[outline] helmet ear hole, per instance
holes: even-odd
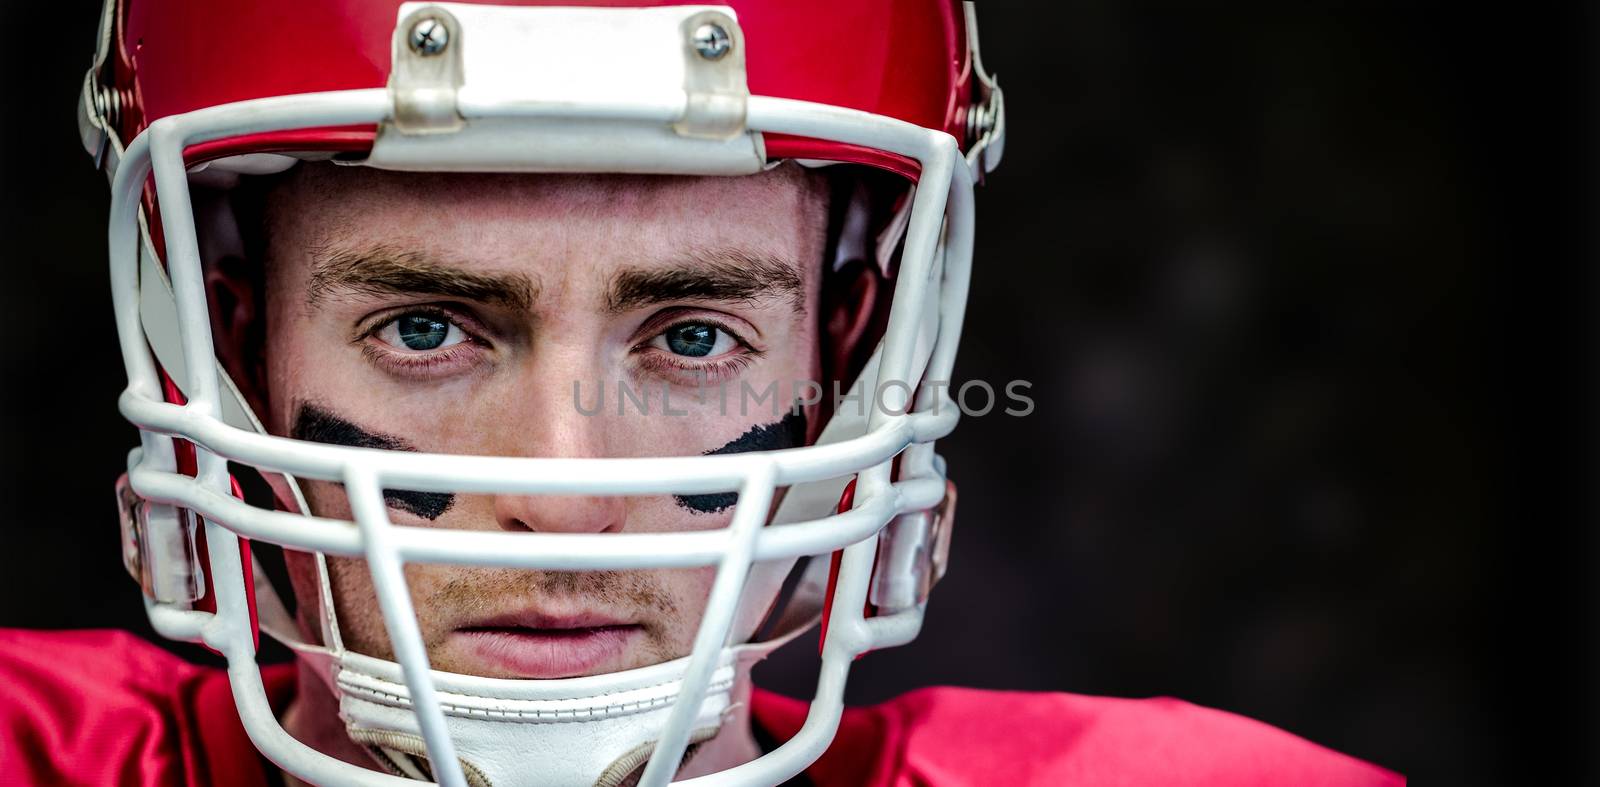
[[[878,316],[881,293],[889,289],[876,269],[862,260],[855,260],[825,277],[821,299],[823,342],[824,349],[823,368],[824,378],[831,380],[852,380],[866,360],[861,351],[864,345],[869,350],[877,342],[868,340],[875,326],[881,331]]]
[[[819,316],[824,345],[821,370],[823,380],[844,384],[857,379],[871,357],[887,325],[893,291],[891,271],[901,244],[900,234],[893,231],[903,202],[910,192],[910,183],[899,175],[858,165],[835,165],[824,168],[830,175],[829,230]],[[814,426],[820,426],[830,414],[825,411]]]
[[[207,263],[204,268],[208,303],[211,309],[212,331],[219,361],[228,375],[235,383],[251,410],[257,413],[265,413],[263,348],[264,336],[259,266],[241,257],[230,255]]]

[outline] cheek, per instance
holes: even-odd
[[[366,562],[360,559],[333,557],[328,558],[329,579],[335,607],[340,637],[346,647],[356,652],[379,658],[392,658],[392,651]]]
[[[715,577],[715,567],[694,568],[655,572],[659,585],[673,601],[675,610],[670,619],[665,621],[667,646],[663,658],[674,658],[689,654],[691,650],[709,600],[709,596]]]
[[[265,416],[268,429],[275,434],[286,435],[291,422],[293,402],[298,398],[302,377],[301,372],[316,357],[309,351],[306,330],[307,320],[289,305],[280,276],[273,276],[267,290],[267,317],[263,350],[267,395],[271,412]]]
[[[301,629],[302,635],[312,642],[320,642],[320,625],[318,617],[318,608],[320,593],[317,581],[315,557],[309,553],[290,550],[284,550],[283,555],[286,570],[296,605],[296,617]]]
[[[321,517],[353,521],[349,503],[342,486],[331,482],[317,480],[299,479],[300,486],[313,515]]]
[[[716,513],[697,513],[677,503],[672,496],[651,496],[647,498],[636,498],[636,502],[630,507],[625,532],[634,533],[658,533],[699,531],[717,529],[729,526],[734,508],[730,508]]]
[[[342,403],[351,396],[358,403],[372,396],[351,379],[350,370],[341,363],[341,355],[350,352],[349,343],[338,332],[318,322],[302,318],[274,324],[268,334],[265,347],[266,384],[271,413],[266,425],[274,434],[287,435],[293,420],[297,403],[310,400],[323,400]]]
[[[345,645],[356,652],[380,658],[393,658],[393,651],[367,561],[357,558],[328,557],[328,566],[331,589],[334,597],[340,635]],[[459,615],[451,606],[429,603],[453,580],[467,572],[459,566],[410,563],[404,567],[404,574],[423,641],[430,649],[442,640],[459,622]],[[314,562],[309,579],[309,590],[316,592]]]

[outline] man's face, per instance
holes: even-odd
[[[543,457],[679,456],[785,447],[809,438],[804,418],[785,417],[795,381],[819,379],[818,309],[826,207],[826,188],[791,166],[744,178],[697,178],[403,174],[306,164],[267,196],[265,416],[272,433],[319,441],[435,453]],[[643,666],[688,654],[709,591],[713,569],[563,573],[415,564],[405,570],[430,658],[436,669],[484,676],[549,678],[608,672]],[[731,496],[554,497],[426,494],[394,489],[385,498],[396,524],[439,528],[574,533],[686,531],[726,526]],[[329,559],[343,642],[357,653],[393,657],[365,561]],[[310,481],[304,487],[315,514],[348,519],[349,503],[338,484]],[[314,571],[307,555],[289,557],[298,598],[315,599]],[[776,382],[778,398],[739,406],[742,384],[759,393]],[[645,416],[628,392],[649,402]],[[675,414],[663,414],[663,390]]]

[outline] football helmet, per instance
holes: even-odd
[[[939,0],[726,0],[725,6],[649,2],[399,2],[395,0],[106,0],[94,61],[83,82],[78,121],[85,148],[110,179],[109,259],[118,334],[128,382],[118,407],[141,435],[119,488],[125,563],[142,587],[149,619],[163,637],[201,643],[223,655],[244,728],[267,758],[305,781],[327,784],[615,784],[643,765],[642,784],[663,785],[677,772],[688,744],[717,731],[736,672],[822,617],[821,676],[803,729],[772,752],[693,784],[777,784],[799,773],[826,750],[839,723],[848,666],[862,652],[910,642],[920,629],[929,587],[943,571],[954,498],[933,442],[953,430],[960,414],[948,391],[966,300],[973,235],[973,185],[1000,162],[1005,130],[1003,95],[979,59],[974,4]],[[215,356],[202,265],[217,220],[194,195],[310,160],[411,171],[599,172],[739,176],[791,160],[812,167],[853,164],[896,174],[905,189],[885,227],[855,233],[895,282],[881,339],[849,389],[871,407],[838,410],[813,445],[759,453],[653,458],[569,458],[436,455],[311,443],[267,434]],[[430,670],[401,567],[411,561],[566,571],[715,567],[716,575],[691,655],[640,670],[564,680],[492,680]],[[452,531],[393,525],[382,498],[386,487],[437,493],[595,496],[738,493],[728,527],[678,533],[568,534]],[[286,642],[328,682],[352,737],[374,754],[372,769],[327,756],[288,735],[269,707],[256,657],[261,631]],[[371,572],[396,660],[379,660],[342,647],[324,557],[364,558]],[[316,554],[321,570],[318,636],[304,642],[251,548],[269,545]],[[342,483],[355,521],[319,518],[304,504],[296,478]],[[269,481],[275,501],[247,501],[238,476],[250,471]],[[770,619],[758,641],[731,642],[739,619]],[[782,608],[749,608],[784,587]]]

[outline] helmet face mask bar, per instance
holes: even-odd
[[[503,714],[615,716],[617,733],[601,783],[646,762],[641,784],[664,784],[677,772],[687,747],[727,710],[729,677],[800,629],[784,632],[770,642],[741,644],[734,633],[753,588],[772,585],[797,558],[840,553],[830,591],[820,678],[804,728],[775,751],[693,783],[775,784],[798,774],[825,751],[839,723],[848,666],[861,652],[910,642],[920,628],[928,585],[942,572],[950,495],[933,442],[953,429],[960,413],[947,391],[961,326],[972,246],[972,181],[997,163],[1004,128],[1000,95],[977,59],[972,6],[965,8],[971,74],[984,96],[959,123],[982,127],[966,150],[945,130],[832,104],[751,93],[745,82],[745,39],[734,9],[702,5],[620,10],[405,3],[394,19],[389,86],[249,98],[163,116],[145,125],[123,150],[91,70],[79,126],[113,171],[109,248],[117,324],[129,383],[118,406],[141,431],[124,491],[124,554],[144,583],[149,618],[163,636],[202,643],[223,654],[245,730],[273,763],[314,783],[416,783],[332,758],[292,738],[272,715],[256,661],[256,623],[322,665],[347,717],[368,719],[389,749],[424,759],[419,774],[446,784],[511,783],[489,737]],[[778,157],[891,164],[914,177],[893,296],[881,343],[851,391],[867,403],[861,418],[836,414],[813,446],[734,455],[616,459],[464,456],[343,447],[268,435],[216,362],[190,187],[191,175],[203,168],[250,173],[294,164],[279,153],[329,150],[306,130],[378,127],[363,165],[423,171],[626,172],[733,175],[757,172]],[[715,567],[715,577],[690,656],[632,672],[552,681],[496,681],[431,671],[402,568],[408,562],[564,571]],[[594,496],[738,493],[727,527],[689,532],[584,534],[439,530],[390,523],[382,491],[391,488],[437,493]],[[242,538],[318,555],[321,599],[323,643],[297,643],[276,600],[253,579],[248,544]],[[342,650],[323,556],[365,558],[396,657],[393,664]],[[229,473],[229,462],[285,477],[297,510],[266,510],[243,502]],[[314,516],[295,490],[296,477],[343,484],[353,522]],[[537,730],[536,751],[569,752],[583,726],[550,723]],[[551,767],[537,782],[595,781],[592,762],[570,770]],[[631,704],[596,707],[591,698],[630,692]],[[362,704],[361,686],[390,700]],[[853,478],[852,503],[832,510]],[[788,491],[769,522],[776,493]],[[204,593],[215,611],[193,604]]]

